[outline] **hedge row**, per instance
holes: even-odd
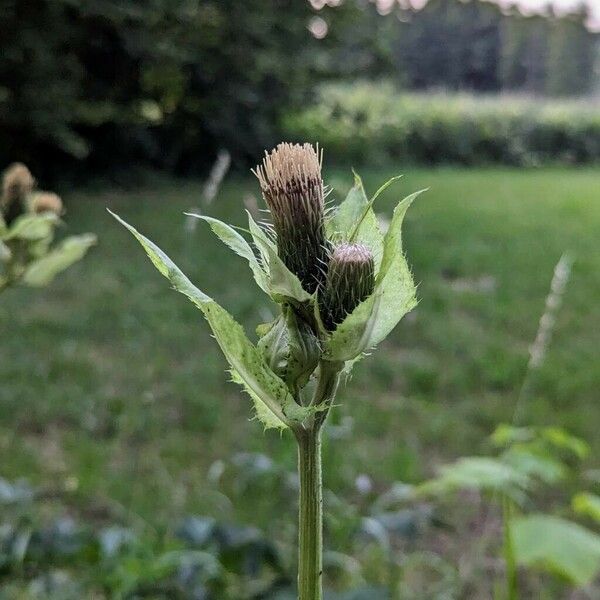
[[[538,165],[548,163],[574,164],[600,162],[600,100],[584,100],[556,101],[522,97],[400,93],[390,84],[357,83],[353,84],[328,84],[320,89],[315,103],[300,111],[285,115],[282,125],[287,136],[293,139],[317,141],[327,149],[330,156],[339,161],[372,164],[394,161],[430,164],[445,163],[474,164],[497,163],[515,165]]]

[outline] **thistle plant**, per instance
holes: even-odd
[[[341,243],[333,249],[328,265],[326,278],[318,297],[319,309],[322,323],[328,331],[333,331],[358,305],[369,297],[373,292],[375,284],[374,257],[372,252],[366,245],[353,243]]]
[[[2,196],[0,200],[0,291],[19,284],[35,287],[47,285],[59,273],[81,259],[96,240],[95,235],[89,234],[68,237],[58,244],[53,245],[56,228],[62,223],[60,217],[64,212],[64,206],[59,196],[55,193],[35,190],[35,180],[28,168],[23,163],[15,163],[4,171],[2,182]]]
[[[275,321],[257,327],[258,342],[253,344],[242,328],[227,311],[194,285],[161,249],[118,216],[114,215],[138,240],[158,270],[203,312],[229,364],[233,381],[241,385],[252,399],[257,416],[265,428],[291,430],[297,442],[300,486],[298,595],[301,600],[320,600],[322,596],[322,509],[321,432],[333,404],[341,374],[349,373],[353,365],[387,336],[402,317],[416,305],[415,286],[402,251],[401,228],[406,211],[419,192],[408,196],[397,205],[386,234],[382,235],[373,208],[374,201],[395,178],[384,184],[369,201],[358,175],[345,200],[335,208],[325,209],[325,190],[321,174],[322,154],[310,145],[279,144],[254,171],[271,216],[271,223],[260,225],[248,214],[250,244],[237,229],[209,216],[192,215],[207,222],[218,238],[248,263],[256,283],[280,309]]]

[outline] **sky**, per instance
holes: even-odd
[[[595,29],[600,29],[600,0],[489,0],[498,4],[505,5],[512,5],[516,4],[522,7],[524,12],[533,12],[540,11],[549,5],[553,5],[558,11],[567,11],[574,8],[582,4],[586,4],[591,10],[592,15],[590,25]],[[410,0],[410,3],[414,6],[424,5],[428,0]],[[377,0],[378,4],[380,2],[384,5],[389,5],[393,4],[398,0]]]
[[[527,11],[538,11],[543,9],[550,4],[554,5],[557,10],[566,11],[571,10],[582,4],[586,4],[591,10],[591,19],[590,26],[596,29],[600,29],[600,0],[516,0],[517,4]],[[499,0],[498,4],[511,4],[506,0]]]
[[[519,4],[523,5],[524,7],[536,9],[542,8],[548,4],[548,0],[519,0]],[[581,3],[580,0],[554,0],[552,3],[560,8],[564,8],[569,9],[574,7]],[[588,0],[587,3],[589,6],[594,7],[595,5],[596,10],[600,10],[600,0]]]
[[[558,10],[567,10],[572,9],[583,3],[588,5],[591,9],[595,19],[598,23],[600,20],[600,0],[586,0],[582,3],[582,0],[553,0],[550,2],[547,0],[517,0],[517,4],[521,5],[524,9],[531,10],[538,10],[542,9],[549,4],[553,4]],[[505,0],[498,3],[507,3]]]
[[[563,11],[567,12],[582,4],[586,4],[591,9],[591,17],[590,26],[594,29],[600,31],[600,0],[487,0],[502,5],[520,5],[524,12],[535,12],[543,10],[546,6],[553,5],[559,11]],[[407,4],[417,7],[425,5],[428,0],[370,0],[376,2],[384,13],[389,11],[396,3]],[[334,6],[341,4],[344,0],[310,0],[315,8],[323,8],[325,5]]]
[[[567,10],[572,9],[583,3],[587,4],[600,19],[600,0],[490,0],[499,4],[508,5],[515,4],[519,5],[525,10],[537,11],[542,10],[547,6],[551,4],[560,10]],[[414,0],[412,4],[425,4],[427,0]]]

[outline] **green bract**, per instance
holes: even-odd
[[[282,314],[272,323],[267,326],[267,330],[258,342],[258,347],[262,354],[264,359],[273,371],[284,380],[291,390],[296,392],[305,386],[318,364],[321,353],[319,341],[309,325],[303,320],[298,318],[291,307],[284,307]]]
[[[417,192],[402,200],[397,206],[387,233],[383,237],[380,231],[372,207],[372,203],[368,203],[360,179],[357,178],[355,186],[338,210],[343,214],[360,212],[353,207],[357,204],[364,207],[365,218],[359,216],[355,222],[349,225],[347,221],[339,232],[342,239],[351,238],[368,246],[373,245],[377,269],[377,247],[382,248],[373,294],[358,306],[335,330],[325,345],[324,350],[326,360],[345,361],[353,360],[364,352],[373,348],[387,336],[404,315],[417,305],[416,288],[402,251],[401,234],[401,226],[408,207],[421,192]],[[331,226],[335,227],[336,223],[335,217]],[[350,203],[352,207],[346,207],[345,203]]]
[[[382,187],[369,202],[360,178],[355,175],[355,183],[344,201],[324,217],[323,229],[327,232],[327,247],[358,247],[371,257],[371,283],[361,288],[359,303],[349,314],[343,312],[339,324],[325,328],[325,320],[319,309],[319,296],[325,293],[325,286],[310,293],[280,258],[275,233],[258,225],[248,213],[250,242],[236,229],[214,218],[202,215],[190,215],[205,221],[218,238],[248,263],[257,284],[272,300],[281,306],[281,313],[273,322],[258,328],[259,339],[256,346],[252,343],[232,316],[212,299],[196,288],[169,258],[154,244],[121,219],[114,215],[139,241],[158,270],[171,281],[175,289],[189,297],[204,313],[231,368],[234,381],[241,383],[253,399],[258,417],[266,427],[299,427],[325,408],[314,401],[305,400],[301,392],[313,374],[325,370],[348,370],[359,357],[384,339],[402,317],[416,305],[415,286],[402,250],[401,239],[401,225],[406,211],[419,192],[402,200],[396,208],[389,228],[385,235],[381,232],[373,207],[374,200],[395,178]],[[326,275],[328,265],[320,265]]]
[[[258,349],[248,340],[242,328],[225,309],[193,285],[190,281],[164,252],[130,225],[117,216],[111,213],[120,222],[136,237],[159,272],[168,279],[176,290],[185,295],[203,312],[231,368],[234,381],[242,384],[254,401],[257,415],[265,427],[284,428],[294,422],[299,423],[310,414],[311,410],[296,403],[284,381],[273,372]]]

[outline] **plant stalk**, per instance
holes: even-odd
[[[298,464],[300,484],[299,523],[299,555],[298,578],[298,594],[299,600],[322,600],[322,480],[321,457],[321,435],[320,428],[313,428],[298,437]]]
[[[322,408],[315,415],[309,424],[295,431],[298,447],[298,468],[300,484],[299,521],[298,594],[299,600],[322,600],[323,510],[321,453],[321,430],[336,392],[342,363],[321,361],[317,386],[311,405]]]

